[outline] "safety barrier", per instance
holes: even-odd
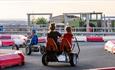
[[[104,41],[102,37],[98,36],[86,36],[88,42],[103,42]]]
[[[0,46],[3,46],[1,45],[6,43],[6,42],[10,44],[16,43],[18,44],[22,44],[26,41],[24,40],[28,40],[26,39],[28,38],[23,35],[6,34],[0,34]],[[104,36],[89,36],[81,35],[77,35],[79,36],[74,36],[76,37],[78,41],[91,42],[102,42],[111,40],[115,40],[115,36],[109,36],[111,35],[106,36],[108,35]],[[39,37],[39,42],[46,42],[46,37]],[[5,40],[5,38],[6,38],[6,39]],[[74,40],[74,39],[73,38],[73,40]]]
[[[92,42],[102,42],[111,40],[115,40],[115,36],[83,36],[84,37],[82,41],[85,40],[83,41]],[[76,36],[78,37],[76,38],[81,38],[82,40],[82,36]],[[86,38],[85,39],[85,37],[86,37]]]
[[[9,34],[0,34],[0,46],[11,46],[15,44],[18,45],[23,45],[26,41],[27,39],[28,38],[23,35],[15,35],[11,34],[13,35]]]
[[[110,36],[112,37],[108,36],[74,36],[76,37],[78,41],[85,42],[102,42],[111,40],[115,40],[115,36]],[[43,42],[44,41],[45,42],[46,41],[46,37],[39,37],[39,42]],[[74,38],[73,41],[75,40]]]
[[[15,65],[23,65],[25,61],[25,58],[22,52],[20,51],[12,50],[0,49],[0,70],[3,68]]]
[[[13,40],[1,40],[2,44],[2,46],[13,46],[15,44]]]

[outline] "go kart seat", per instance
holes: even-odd
[[[55,42],[52,38],[47,38],[46,49],[46,51],[50,51],[51,53],[51,51],[58,52],[58,48]]]
[[[61,51],[66,51],[64,52],[70,53],[71,51],[72,46],[68,40],[64,38],[63,37],[60,48]]]

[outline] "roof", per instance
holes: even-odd
[[[63,23],[54,23],[57,25],[66,25]]]
[[[22,20],[0,20],[0,25],[28,25],[26,21]]]

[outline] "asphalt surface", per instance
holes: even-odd
[[[24,66],[17,66],[9,67],[2,70],[83,70],[88,69],[86,70],[97,68],[107,67],[111,67],[115,66],[115,55],[107,52],[103,49],[105,42],[79,42],[79,43],[81,50],[79,57],[79,61],[77,66],[75,67],[71,67],[69,63],[56,63],[58,62],[49,63],[49,65],[47,66],[42,65],[41,59],[42,55],[38,52],[39,53],[31,53],[33,54],[29,56],[25,56],[26,62]]]

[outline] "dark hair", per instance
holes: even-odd
[[[66,31],[69,32],[71,32],[71,27],[67,26],[69,27],[66,27]]]
[[[53,24],[50,24],[50,30],[55,30],[55,23],[51,23]]]
[[[32,32],[35,33],[36,33],[36,30],[33,29]]]

